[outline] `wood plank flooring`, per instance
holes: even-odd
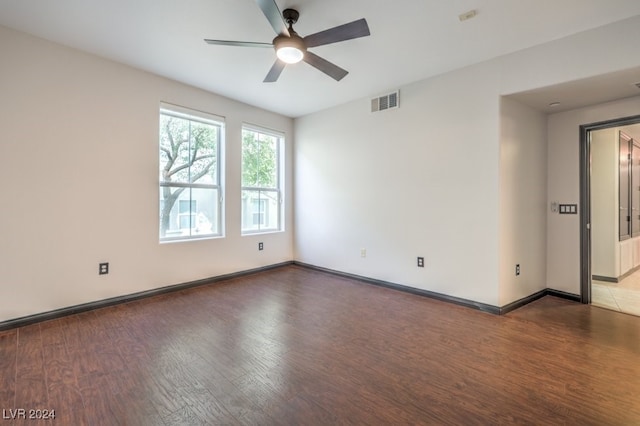
[[[196,425],[465,424],[530,424],[623,425],[640,424],[640,318],[548,296],[501,317],[296,266],[288,266],[263,273],[0,332],[0,424],[117,425]],[[18,410],[55,410],[54,420],[6,419]]]

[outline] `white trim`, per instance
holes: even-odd
[[[267,128],[264,127],[243,122],[242,125],[242,130],[247,130],[263,134],[269,136],[280,138],[284,140],[286,136],[284,132],[279,131]]]
[[[160,113],[162,113],[188,119],[199,121],[204,121],[208,123],[224,126],[225,121],[225,117],[216,115],[208,112],[193,109],[177,105],[164,102],[160,102]]]

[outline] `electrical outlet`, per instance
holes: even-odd
[[[258,250],[260,251],[264,249],[264,246],[263,242],[259,242],[258,245]]]
[[[103,262],[105,263],[99,263],[99,275],[104,275],[109,273],[109,263],[107,262]]]
[[[417,257],[417,266],[420,267],[424,267],[424,257]]]
[[[366,254],[366,250],[367,249],[363,248],[361,250],[361,256],[362,258],[366,258],[367,252]]]
[[[520,275],[520,264],[516,264],[515,271],[515,275],[518,276]]]

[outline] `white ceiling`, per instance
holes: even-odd
[[[640,96],[640,88],[635,84],[640,84],[640,68],[634,68],[583,79],[511,95],[509,97],[547,113],[554,113],[634,96]]]
[[[302,14],[294,29],[303,36],[364,17],[368,22],[372,36],[311,49],[317,54],[349,71],[349,75],[338,83],[305,63],[286,67],[277,83],[262,83],[275,58],[273,50],[206,45],[203,38],[270,42],[276,35],[254,0],[1,0],[0,5],[0,24],[120,62],[294,118],[355,99],[377,95],[408,83],[640,14],[640,0],[322,0],[276,0],[280,10],[295,8]],[[477,9],[477,17],[463,22],[458,21],[458,14]]]

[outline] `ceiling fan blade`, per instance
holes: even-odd
[[[349,72],[328,61],[308,51],[304,54],[304,61],[309,64],[338,81],[345,77]]]
[[[370,31],[366,20],[364,18],[329,29],[304,37],[303,39],[307,48],[319,46],[366,36],[370,36]]]
[[[287,26],[277,5],[274,0],[254,0],[258,5],[277,34],[282,35],[290,36]]]
[[[274,48],[272,43],[253,42],[233,41],[223,40],[219,40],[205,39],[204,41],[209,44],[218,45],[232,46],[249,47],[257,47]]]
[[[287,64],[279,59],[278,58],[268,73],[263,82],[276,82],[286,65]]]

